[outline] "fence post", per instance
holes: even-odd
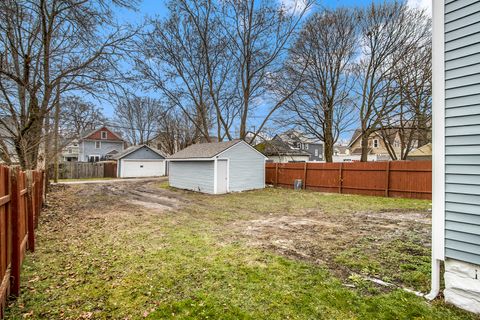
[[[36,214],[38,214],[36,208],[36,199],[35,195],[37,187],[38,187],[36,181],[34,173],[31,169],[26,172],[27,180],[27,195],[26,193],[27,200],[27,204],[26,208],[27,212],[28,239],[28,245],[27,247],[29,251],[34,252],[35,248],[35,237],[34,233],[36,222]]]
[[[343,192],[342,188],[343,186],[343,162],[341,162],[339,168],[339,193],[342,194]]]
[[[305,162],[304,166],[304,170],[303,185],[303,189],[307,190],[306,189],[307,173],[307,162]]]
[[[385,197],[389,197],[389,189],[390,173],[390,161],[387,161],[386,174],[386,182],[385,193]]]
[[[278,185],[278,163],[276,163],[275,168],[275,184],[274,184],[276,188]]]
[[[12,243],[11,270],[11,294],[14,296],[18,296],[20,292],[20,273],[21,249],[20,251],[21,240],[19,236],[20,230],[19,231],[20,205],[21,197],[20,193],[21,191],[19,185],[19,168],[12,169],[11,182],[11,211]]]

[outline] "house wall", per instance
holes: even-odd
[[[109,152],[115,150],[119,152],[124,151],[124,145],[123,141],[107,141],[105,140],[101,141],[101,147],[98,149],[95,148],[95,140],[82,140],[80,144],[79,157],[79,161],[88,162],[88,155],[100,155],[100,158],[104,156]]]
[[[322,144],[316,144],[308,143],[307,145],[306,143],[306,148],[304,147],[303,151],[306,152],[310,154],[310,158],[309,161],[323,161],[324,159],[324,145]],[[318,150],[318,155],[316,156],[315,154],[315,150]]]
[[[169,182],[170,186],[177,188],[190,190],[214,194],[214,161],[169,161]]]
[[[375,134],[371,134],[369,138],[369,145],[371,149],[371,154],[374,155],[389,155],[388,151],[382,138]],[[350,152],[358,148],[362,148],[361,142],[361,138],[359,138],[352,144],[353,145],[349,148]],[[400,148],[394,148],[395,152],[398,157],[400,154]],[[375,138],[376,139],[378,140],[378,147],[376,148],[373,147]]]
[[[445,40],[445,150],[445,271],[445,296],[446,300],[468,310],[480,313],[480,284],[478,280],[480,276],[480,119],[480,1],[462,0],[445,0],[444,26]]]
[[[218,159],[229,158],[229,191],[234,192],[256,189],[260,189],[265,187],[265,157],[244,143],[239,143],[219,155]]]

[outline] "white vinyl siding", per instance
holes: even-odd
[[[265,187],[265,157],[261,154],[244,143],[239,143],[219,155],[219,158],[227,158],[230,160],[229,167],[229,191],[233,192],[257,189],[261,189]]]
[[[445,9],[445,116],[445,208],[446,212],[445,233],[445,257],[464,261],[480,265],[480,0],[458,0],[446,2]]]

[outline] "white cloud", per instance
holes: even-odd
[[[299,13],[304,10],[307,4],[307,0],[279,0],[280,4],[285,8],[288,13],[292,14]],[[309,11],[311,8],[310,6]]]
[[[427,13],[427,14],[431,15],[432,13],[432,1],[436,1],[434,0],[408,0],[407,3],[410,7],[414,8],[425,9]]]

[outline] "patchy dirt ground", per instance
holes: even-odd
[[[232,226],[235,231],[244,235],[250,245],[273,250],[289,257],[298,258],[321,264],[327,264],[330,270],[343,279],[347,279],[356,272],[368,277],[377,277],[384,281],[391,282],[418,290],[427,290],[428,274],[424,274],[422,283],[416,283],[405,274],[405,270],[395,270],[395,265],[399,268],[406,262],[415,262],[420,265],[413,266],[415,272],[425,266],[419,262],[428,263],[430,240],[430,229],[431,219],[429,214],[425,212],[355,212],[340,214],[326,214],[319,209],[301,210],[294,215],[271,215],[252,220],[235,222]],[[411,253],[411,258],[402,255]],[[392,254],[392,250],[398,250],[397,254]],[[389,255],[392,261],[386,260]]]
[[[164,318],[247,318],[322,318],[334,319],[357,318],[445,318],[458,316],[457,311],[444,306],[429,306],[421,299],[396,290],[395,285],[424,291],[428,289],[429,273],[430,203],[426,201],[322,194],[313,192],[272,189],[216,196],[169,189],[165,182],[145,180],[117,183],[58,185],[53,188],[41,217],[36,252],[28,256],[24,268],[21,299],[10,305],[10,318],[83,319],[109,318],[130,319],[149,317],[153,319]],[[372,284],[368,277],[396,284],[388,288]]]

